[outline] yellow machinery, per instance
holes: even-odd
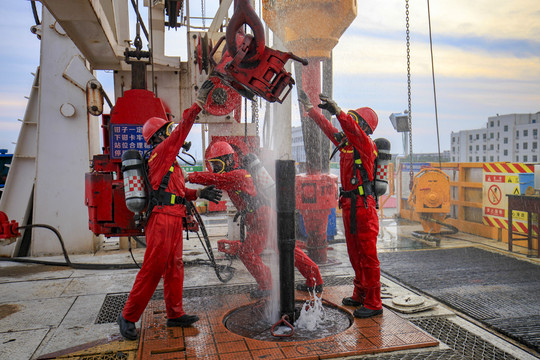
[[[421,223],[425,232],[429,234],[440,234],[442,222],[450,211],[450,181],[448,176],[440,170],[435,168],[426,168],[419,172],[414,178],[413,187],[408,202],[412,210],[416,212],[420,218]]]

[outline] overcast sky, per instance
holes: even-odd
[[[540,111],[540,0],[503,1],[499,0],[430,1],[436,88],[441,150],[450,150],[450,132],[484,127],[490,115],[514,113],[535,113]],[[341,38],[334,51],[334,98],[344,110],[369,105],[379,114],[379,126],[374,137],[385,137],[392,141],[392,153],[402,153],[402,141],[389,122],[389,114],[407,109],[405,0],[358,0],[358,16]],[[39,64],[39,40],[29,30],[34,23],[29,0],[2,0],[0,4],[0,32],[3,36],[0,61],[0,147],[14,152],[20,126],[18,119],[23,118],[26,104],[33,80],[31,74]],[[429,41],[427,2],[410,0],[413,152],[437,152],[437,139]],[[216,1],[207,1],[208,15]],[[192,8],[200,9],[200,1],[192,1]],[[293,115],[299,113],[294,101]],[[197,128],[192,137],[200,136]]]

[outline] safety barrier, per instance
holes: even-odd
[[[484,224],[482,212],[483,206],[483,163],[443,163],[441,168],[438,163],[413,163],[413,171],[416,175],[423,167],[434,167],[439,169],[449,176],[451,189],[451,210],[449,216],[445,222],[456,227],[462,232],[476,235],[500,241],[507,241],[507,230],[490,226]],[[409,188],[410,178],[408,164],[403,163],[405,170],[399,165],[397,175],[397,183],[398,205],[400,217],[415,221],[420,221],[419,217],[409,206],[407,202],[410,192]]]

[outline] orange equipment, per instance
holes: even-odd
[[[425,168],[415,176],[412,190],[408,200],[410,207],[419,215],[421,223],[426,233],[431,234],[437,234],[441,232],[441,228],[442,222],[450,211],[450,181],[448,176],[440,170],[435,168]]]

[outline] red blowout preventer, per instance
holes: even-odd
[[[123,174],[121,170],[121,157],[124,151],[131,149],[136,149],[142,153],[150,148],[143,139],[142,132],[142,127],[145,121],[154,116],[160,117],[167,120],[169,111],[166,105],[150,91],[142,89],[132,89],[124,92],[124,96],[118,99],[110,115],[103,115],[102,121],[104,153],[93,157],[92,164],[92,172],[85,174],[85,202],[88,208],[89,216],[89,228],[95,235],[102,234],[108,237],[113,236],[125,236],[142,235],[142,230],[135,224],[134,215],[126,206],[124,190]]]
[[[252,100],[256,94],[270,102],[282,103],[291,90],[294,83],[292,75],[283,68],[288,59],[292,59],[307,65],[307,60],[298,57],[291,53],[286,53],[269,48],[265,46],[264,29],[261,22],[248,0],[237,0],[234,13],[227,27],[226,36],[227,50],[223,52],[222,60],[215,66],[214,71],[224,82],[244,96]],[[242,28],[246,24],[252,29],[254,35],[242,35]],[[223,37],[216,45],[211,54],[212,56],[223,41]],[[288,88],[287,92],[282,96],[283,91]],[[238,41],[241,45],[237,46]]]
[[[331,209],[336,207],[338,198],[337,185],[337,175],[318,173],[316,174],[301,174],[296,176],[296,206],[302,215],[307,235],[307,240],[306,247],[310,258],[315,262],[319,264],[323,264],[327,262],[327,238],[326,233],[327,229],[328,217],[331,213]]]

